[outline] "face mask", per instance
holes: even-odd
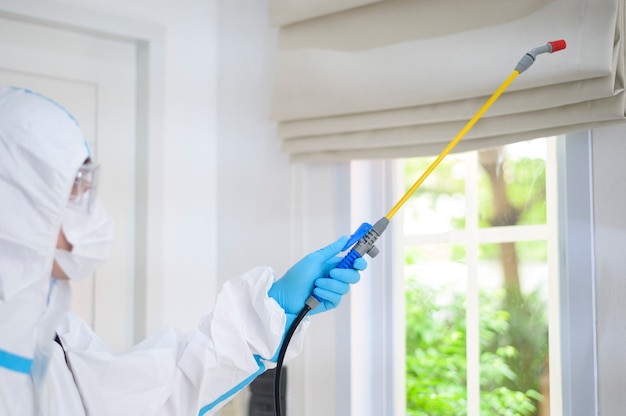
[[[114,229],[113,222],[98,199],[96,197],[88,214],[72,209],[67,209],[63,217],[62,226],[63,231],[68,241],[73,246],[71,251],[57,249],[55,253],[55,260],[68,277],[73,281],[78,281],[91,276],[109,257],[111,244],[114,236]]]

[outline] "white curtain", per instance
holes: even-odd
[[[609,123],[623,122],[625,117],[624,68],[624,0],[526,0],[522,2],[504,2],[500,0],[388,0],[384,1],[344,0],[335,2],[337,9],[312,6],[330,2],[323,0],[302,2],[292,10],[285,6],[290,0],[272,0],[269,14],[280,11],[281,15],[273,18],[280,26],[273,87],[272,117],[279,122],[278,133],[287,152],[296,160],[340,160],[360,158],[398,157],[438,154],[510,74],[525,53],[550,41],[564,39],[568,47],[559,53],[538,55],[536,63],[517,78],[458,145],[456,150],[467,150],[578,130]]]

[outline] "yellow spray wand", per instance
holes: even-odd
[[[389,212],[385,217],[390,220],[400,208],[418,188],[440,163],[460,141],[489,108],[499,97],[518,75],[528,68],[534,61],[537,54],[547,52],[552,53],[565,48],[566,44],[564,40],[549,42],[549,43],[541,47],[534,49],[525,55],[512,73],[501,85],[469,121],[456,136],[439,155],[436,159],[426,170]]]
[[[499,97],[502,93],[520,73],[517,69],[516,69],[488,100],[455,137],[438,156],[435,160],[425,171],[421,176],[387,214],[385,217],[390,220],[400,208],[418,188],[440,163],[461,140],[487,110]]]

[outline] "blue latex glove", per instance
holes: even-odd
[[[308,297],[313,293],[321,300],[320,304],[311,311],[309,315],[326,311],[337,307],[341,300],[342,296],[348,293],[350,285],[356,283],[360,280],[360,272],[366,268],[367,264],[365,259],[359,258],[355,261],[352,269],[339,269],[335,267],[341,262],[341,257],[337,256],[348,241],[348,237],[342,236],[339,240],[306,256],[289,269],[282,278],[274,282],[268,293],[288,314],[296,315],[302,310]]]

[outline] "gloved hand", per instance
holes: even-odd
[[[297,315],[303,308],[308,297],[313,293],[321,300],[320,304],[311,311],[309,315],[320,313],[337,307],[341,300],[342,296],[348,293],[350,284],[358,283],[360,276],[359,272],[367,267],[366,259],[361,258],[356,259],[352,269],[340,269],[336,268],[341,261],[341,257],[337,257],[348,240],[347,236],[342,236],[339,240],[306,256],[289,269],[282,278],[274,282],[268,293],[288,314]]]

